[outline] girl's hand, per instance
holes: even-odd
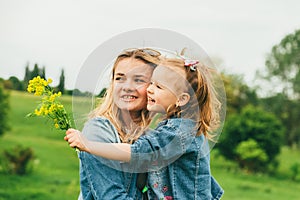
[[[75,129],[74,129],[71,128],[66,131],[66,136],[64,137],[64,141],[65,140],[69,143],[70,147],[79,149],[80,151],[84,151],[89,152],[89,149],[87,147],[88,140],[83,136],[81,132]]]

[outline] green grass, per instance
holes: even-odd
[[[286,147],[283,147],[278,159],[279,161],[279,166],[277,172],[271,175],[259,173],[254,174],[248,173],[239,169],[236,164],[225,160],[220,156],[218,154],[216,150],[212,150],[211,159],[212,173],[218,181],[225,191],[222,199],[225,200],[239,199],[246,200],[251,200],[255,199],[264,200],[274,200],[291,199],[296,200],[300,199],[300,179],[299,175],[297,181],[292,181],[291,178],[292,174],[290,168],[290,166],[296,162],[300,164],[299,150],[292,150]]]
[[[34,110],[39,98],[32,95],[13,91],[10,96],[10,102],[11,110],[9,118],[11,130],[5,133],[0,139],[1,150],[6,149],[10,149],[18,144],[26,147],[30,147],[34,150],[35,156],[35,160],[33,164],[33,169],[31,173],[23,176],[11,175],[0,173],[0,199],[53,199],[77,199],[79,191],[78,160],[76,153],[73,149],[69,148],[68,144],[63,139],[64,131],[55,130],[50,122],[45,119],[37,118],[25,118],[26,114]],[[70,110],[71,97],[67,97],[63,99],[67,109]]]
[[[12,91],[10,98],[11,111],[9,116],[10,120],[11,129],[0,137],[1,155],[3,150],[12,148],[18,144],[33,148],[36,157],[33,165],[33,169],[31,173],[23,176],[4,174],[0,167],[0,200],[9,199],[19,200],[32,199],[36,200],[55,199],[77,199],[79,191],[78,159],[76,154],[63,139],[64,131],[59,131],[52,128],[52,124],[45,119],[37,118],[25,118],[24,116],[34,109],[39,98],[26,93]],[[295,163],[300,163],[299,150],[292,150],[285,147],[279,157],[280,163],[278,173],[271,176],[263,174],[249,174],[238,169],[235,164],[225,160],[221,157],[217,155],[216,150],[212,150],[212,156],[211,161],[213,174],[225,191],[222,200],[250,200],[254,199],[265,200],[300,199],[300,176],[297,182],[291,180],[291,174],[290,166]],[[61,100],[65,105],[67,110],[71,112],[71,96],[66,96]],[[82,109],[88,108],[83,105]]]
[[[257,174],[249,174],[238,169],[220,158],[212,157],[211,163],[212,165],[212,172],[214,176],[218,181],[225,191],[225,193],[222,199],[227,200],[237,199],[248,200],[258,199],[261,200],[276,200],[291,199],[295,200],[300,199],[300,193],[298,192],[300,189],[300,182],[291,181],[290,176],[282,177],[281,173],[284,173],[279,170],[278,174],[273,175]],[[286,159],[291,159],[291,157],[286,154]],[[299,156],[294,158],[299,160]]]

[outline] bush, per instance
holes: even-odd
[[[236,151],[237,157],[239,165],[241,168],[246,169],[250,171],[262,171],[267,163],[268,158],[266,154],[263,149],[261,149],[255,140],[251,139],[242,142],[237,146]]]
[[[29,172],[29,164],[32,159],[33,161],[34,155],[34,153],[32,149],[30,148],[26,148],[19,145],[10,150],[4,150],[4,157],[7,161],[7,163],[6,170],[10,173],[14,174],[23,175]]]
[[[283,125],[281,123],[274,115],[263,110],[257,107],[247,106],[241,110],[241,114],[233,114],[226,122],[218,146],[221,154],[227,159],[237,161],[240,166],[261,171],[270,169],[275,166],[276,168],[276,157],[280,152],[280,148],[282,144],[284,131]],[[266,161],[264,156],[258,156],[256,151],[266,154]],[[247,149],[255,152],[246,153]],[[250,159],[251,161],[244,162]],[[251,165],[258,165],[256,166],[249,166]]]
[[[297,179],[297,177],[300,171],[300,164],[296,162],[297,163],[293,163],[290,168],[290,169],[292,173],[292,178],[291,176],[292,180],[296,181]]]
[[[7,115],[8,117],[9,105],[9,97],[8,92],[7,94],[0,83],[0,136],[6,131],[9,129]]]

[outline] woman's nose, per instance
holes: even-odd
[[[131,82],[133,81],[128,80],[124,82],[122,87],[123,91],[130,92],[130,91],[134,91],[135,89],[135,85]]]

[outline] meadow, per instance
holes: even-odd
[[[34,110],[39,98],[27,93],[22,92],[10,91],[10,106],[11,108],[9,118],[11,129],[0,137],[0,155],[1,160],[3,150],[12,148],[19,144],[26,147],[31,147],[36,157],[32,163],[32,171],[28,174],[21,176],[4,173],[3,169],[0,165],[0,200],[12,199],[17,200],[32,200],[59,199],[68,200],[77,199],[79,188],[78,159],[75,150],[70,148],[67,143],[63,140],[64,135],[64,131],[55,130],[50,122],[45,119],[39,118],[25,118],[26,114]],[[227,200],[233,200],[237,199],[241,200],[260,199],[265,200],[300,199],[300,177],[295,181],[291,180],[292,173],[289,166],[296,162],[300,163],[299,150],[293,150],[283,147],[279,160],[280,162],[278,171],[275,175],[256,174],[252,174],[239,170],[235,164],[225,160],[217,154],[216,150],[212,151],[211,165],[213,174],[225,191],[225,193],[222,199]],[[71,112],[72,100],[71,96],[63,96],[62,101],[68,111]]]

